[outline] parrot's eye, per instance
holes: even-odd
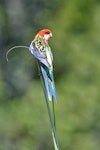
[[[50,32],[45,32],[45,34],[50,34]]]

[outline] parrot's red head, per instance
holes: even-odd
[[[44,29],[40,31],[39,30],[38,34],[45,39],[46,42],[48,43],[49,38],[52,37],[52,32],[48,29]]]

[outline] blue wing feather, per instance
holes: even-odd
[[[36,49],[33,42],[31,42],[29,49],[34,56],[39,60],[41,61],[39,62],[41,62],[47,66],[48,67],[50,67],[46,59],[46,56],[40,54]]]
[[[39,53],[39,52],[35,50],[33,43],[31,43],[29,49],[34,56],[38,59],[45,59],[45,57]]]

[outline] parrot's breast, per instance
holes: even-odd
[[[53,70],[53,58],[50,47],[45,41],[44,39],[39,36],[36,36],[36,37],[33,41],[35,48],[35,50],[39,52],[40,55],[45,57],[45,61],[46,60],[49,67],[49,69]]]

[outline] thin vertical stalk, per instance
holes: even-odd
[[[55,121],[54,120],[55,120],[55,113],[54,113],[54,102],[53,102],[53,114],[54,114],[54,118],[52,116],[51,110],[49,105],[49,100],[48,100],[47,92],[46,92],[46,88],[44,83],[44,80],[41,72],[40,63],[38,62],[38,68],[40,73],[40,78],[41,78],[42,86],[44,91],[45,101],[46,101],[47,109],[48,110],[49,120],[50,120],[51,128],[52,128],[52,137],[53,137],[54,146],[55,150],[60,150],[60,148],[59,148],[58,138],[57,138],[56,130],[55,130]],[[54,101],[54,100],[53,101]]]
[[[52,108],[53,114],[54,126],[56,130],[56,122],[55,109],[54,98],[52,98]]]

